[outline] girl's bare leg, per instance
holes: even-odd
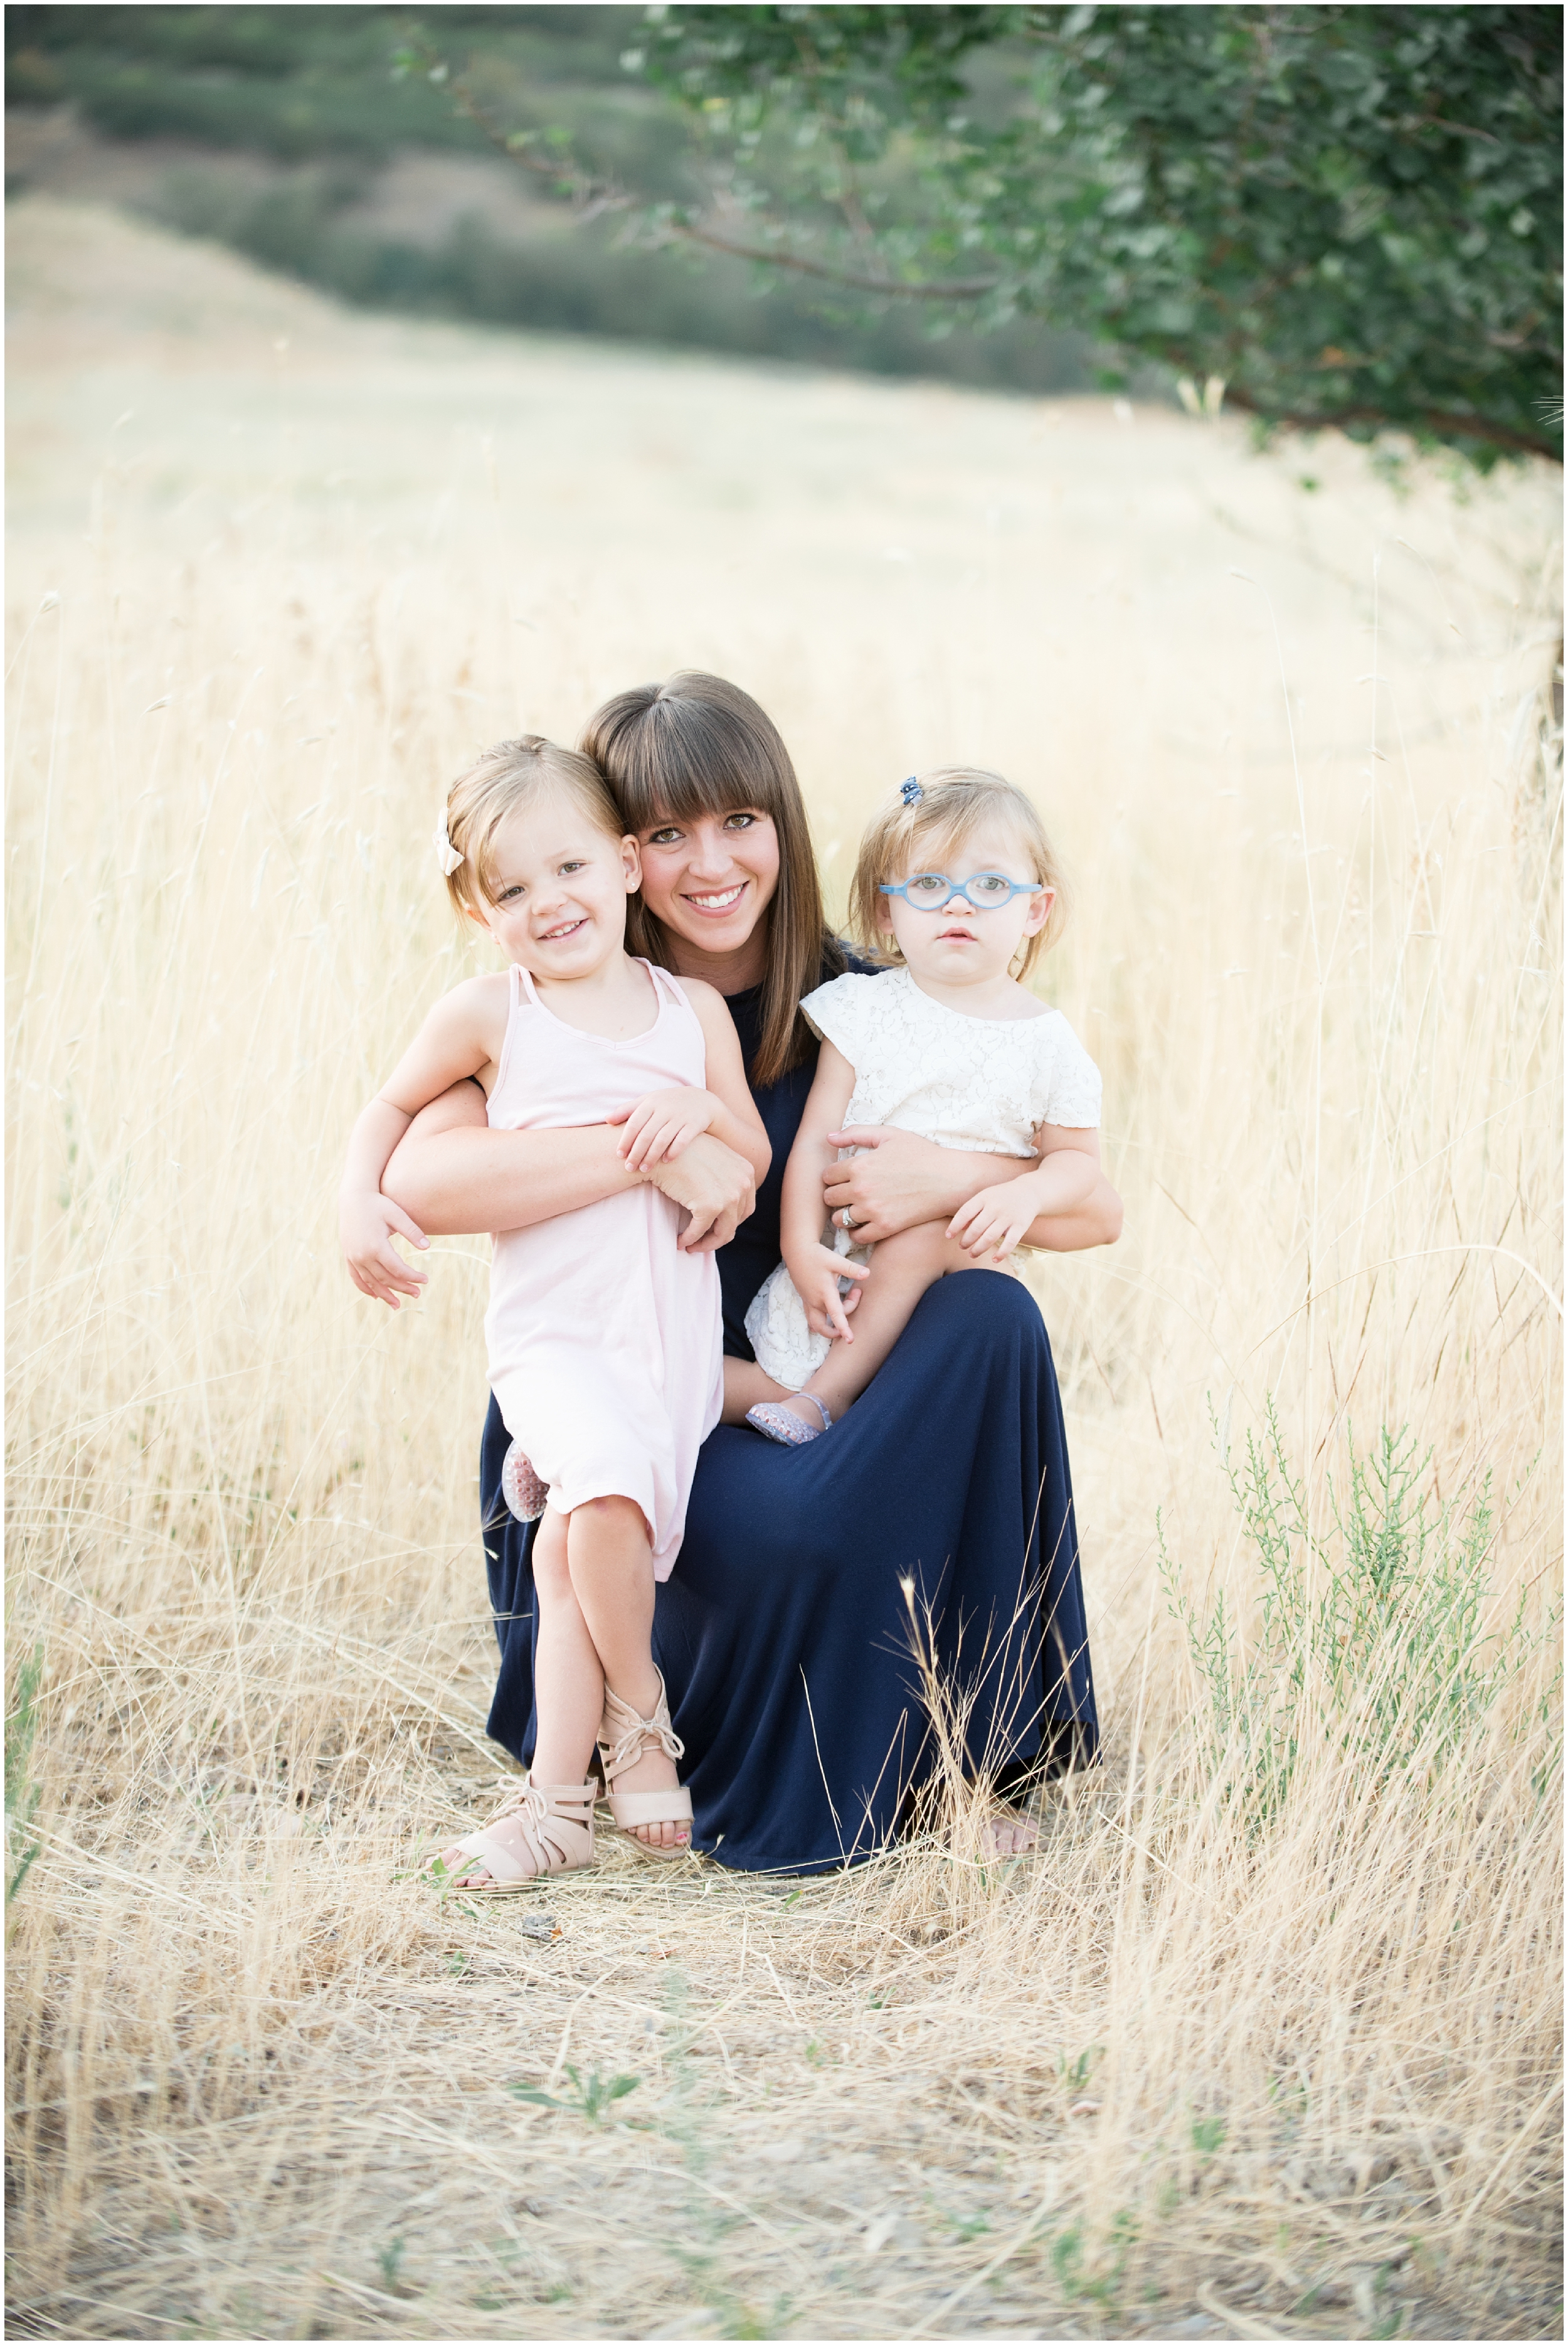
[[[603,1682],[643,1716],[652,1715],[659,1698],[659,1678],[650,1652],[654,1601],[652,1562],[646,1522],[640,1508],[627,1497],[608,1497],[585,1502],[574,1509],[568,1521],[566,1545],[572,1587],[602,1668]],[[678,1787],[676,1765],[662,1750],[649,1750],[617,1779],[617,1791],[658,1792]],[[685,1823],[665,1822],[635,1827],[635,1836],[652,1847],[686,1845],[691,1833]]]
[[[580,1784],[587,1778],[603,1705],[604,1670],[572,1583],[570,1568],[568,1518],[549,1508],[540,1519],[532,1556],[539,1627],[535,1665],[535,1691],[538,1733],[531,1771],[540,1783]]]
[[[918,1223],[876,1244],[873,1253],[869,1278],[863,1284],[852,1322],[854,1342],[836,1339],[821,1368],[808,1380],[802,1392],[819,1397],[835,1419],[865,1391],[903,1333],[922,1294],[942,1275],[979,1266],[956,1241],[946,1238],[945,1223]],[[798,1396],[785,1396],[784,1404],[816,1431],[821,1429],[820,1414]]]
[[[757,1363],[727,1356],[723,1360],[723,1400],[721,1421],[728,1426],[744,1424],[748,1408],[761,1402],[783,1400],[789,1396],[787,1388],[775,1383]]]
[[[539,1624],[535,1674],[538,1733],[531,1773],[540,1785],[577,1785],[586,1782],[603,1704],[604,1673],[572,1586],[569,1567],[566,1518],[549,1510],[541,1518],[533,1542],[532,1563]],[[503,1817],[487,1828],[504,1842],[511,1834],[520,1862],[527,1855],[521,1825]],[[478,1885],[489,1876],[481,1862],[457,1883]],[[455,1846],[441,1853],[450,1869],[464,1862]]]

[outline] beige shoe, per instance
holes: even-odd
[[[592,1782],[568,1786],[536,1785],[530,1777],[521,1789],[495,1813],[485,1826],[455,1844],[460,1863],[433,1862],[445,1863],[444,1882],[475,1894],[504,1894],[524,1889],[544,1874],[587,1867],[593,1862],[593,1807],[598,1787]],[[490,1878],[476,1883],[466,1880],[469,1869],[481,1869]],[[496,1828],[504,1823],[512,1827],[503,1837]]]
[[[635,1843],[650,1855],[674,1858],[688,1853],[693,1811],[690,1791],[681,1786],[663,1792],[615,1792],[615,1780],[639,1761],[648,1748],[657,1744],[673,1762],[684,1755],[684,1744],[673,1730],[663,1678],[658,1671],[659,1697],[652,1717],[645,1718],[619,1698],[606,1684],[604,1708],[598,1733],[598,1747],[612,1817],[616,1826],[628,1832],[642,1825],[665,1822],[684,1823],[689,1827],[686,1841],[673,1847],[651,1846],[641,1840]]]

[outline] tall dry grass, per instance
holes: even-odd
[[[50,2335],[1554,2334],[1558,2005],[1559,765],[1542,689],[1556,627],[1552,482],[1384,490],[1351,451],[1255,457],[1229,429],[354,322],[203,250],[35,202],[15,216],[9,789],[11,1795],[12,2327]],[[983,756],[1037,787],[1067,848],[1081,910],[1047,980],[1106,1070],[1108,1154],[1129,1211],[1118,1249],[1038,1271],[1068,1408],[1108,1764],[1047,1795],[1038,1860],[981,1864],[973,1802],[954,1783],[926,1834],[853,1875],[801,1885],[612,1859],[500,1910],[436,1902],[402,1871],[420,1834],[474,1813],[499,1764],[481,1731],[491,1650],[473,1523],[484,1247],[442,1241],[419,1314],[374,1316],[336,1264],[330,1201],[348,1122],[413,1018],[460,967],[426,847],[443,779],[477,742],[528,723],[566,738],[602,692],[681,664],[715,665],[759,693],[796,749],[832,885],[872,800],[915,761]],[[1347,1477],[1382,1429],[1408,1430],[1437,1542],[1340,1685],[1320,1604],[1358,1579]],[[1259,1509],[1248,1528],[1226,1479],[1273,1405],[1303,1518],[1283,1533],[1300,1606],[1282,1646]],[[1429,1591],[1446,1568],[1482,1607],[1451,1641]],[[1223,1594],[1236,1641],[1207,1674],[1199,1645]],[[1263,1795],[1251,1760],[1265,1731],[1292,1751]]]

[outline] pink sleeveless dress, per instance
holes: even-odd
[[[720,1416],[723,1391],[720,1278],[713,1251],[683,1254],[676,1244],[683,1213],[651,1183],[529,1227],[494,1233],[490,1304],[485,1321],[491,1385],[506,1426],[549,1487],[549,1507],[565,1514],[594,1497],[624,1496],[639,1505],[649,1525],[656,1579],[667,1579],[679,1552],[699,1447]],[[675,980],[644,961],[658,1009],[647,1031],[622,1041],[572,1028],[541,1004],[527,971],[511,968],[508,1023],[487,1120],[495,1129],[532,1130],[594,1125],[653,1089],[705,1084],[705,1041],[696,1015]]]

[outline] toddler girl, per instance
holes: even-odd
[[[875,975],[844,975],[806,996],[801,1008],[823,1041],[816,1074],[784,1176],[781,1264],[755,1296],[744,1322],[760,1365],[792,1396],[754,1406],[745,1421],[773,1439],[792,1446],[817,1439],[871,1382],[927,1287],[951,1270],[1005,1267],[1036,1220],[1073,1210],[1098,1183],[1100,1076],[1067,1021],[1020,984],[1051,939],[1062,888],[1056,858],[1032,802],[998,775],[950,767],[903,784],[898,804],[873,821],[862,846],[854,883],[854,916],[862,941],[903,965]],[[1031,1163],[976,1194],[949,1222],[917,1224],[868,1248],[853,1245],[851,1209],[823,1225],[824,1173],[837,1156],[830,1137],[857,1122],[906,1129],[940,1144]]]
[[[532,736],[499,744],[452,787],[437,844],[455,907],[496,939],[510,966],[458,986],[437,1004],[393,1075],[356,1122],[343,1187],[344,1250],[363,1260],[359,1233],[391,1154],[419,1109],[469,1075],[484,1087],[491,1125],[525,1130],[623,1122],[624,1185],[591,1205],[495,1235],[487,1332],[491,1380],[508,1429],[549,1490],[533,1551],[538,1616],[536,1748],[524,1792],[442,1859],[461,1886],[498,1892],[592,1861],[594,1789],[587,1770],[597,1740],[613,1820],[655,1849],[689,1842],[691,1803],[672,1763],[683,1753],[651,1650],[654,1582],[668,1578],[679,1549],[699,1447],[719,1417],[722,1396],[720,1288],[712,1252],[682,1250],[679,1208],[652,1185],[651,1173],[706,1129],[765,1173],[771,1152],[745,1082],[739,1041],[722,996],[703,982],[677,979],[624,951],[627,898],[641,884],[640,854],[596,766]]]

